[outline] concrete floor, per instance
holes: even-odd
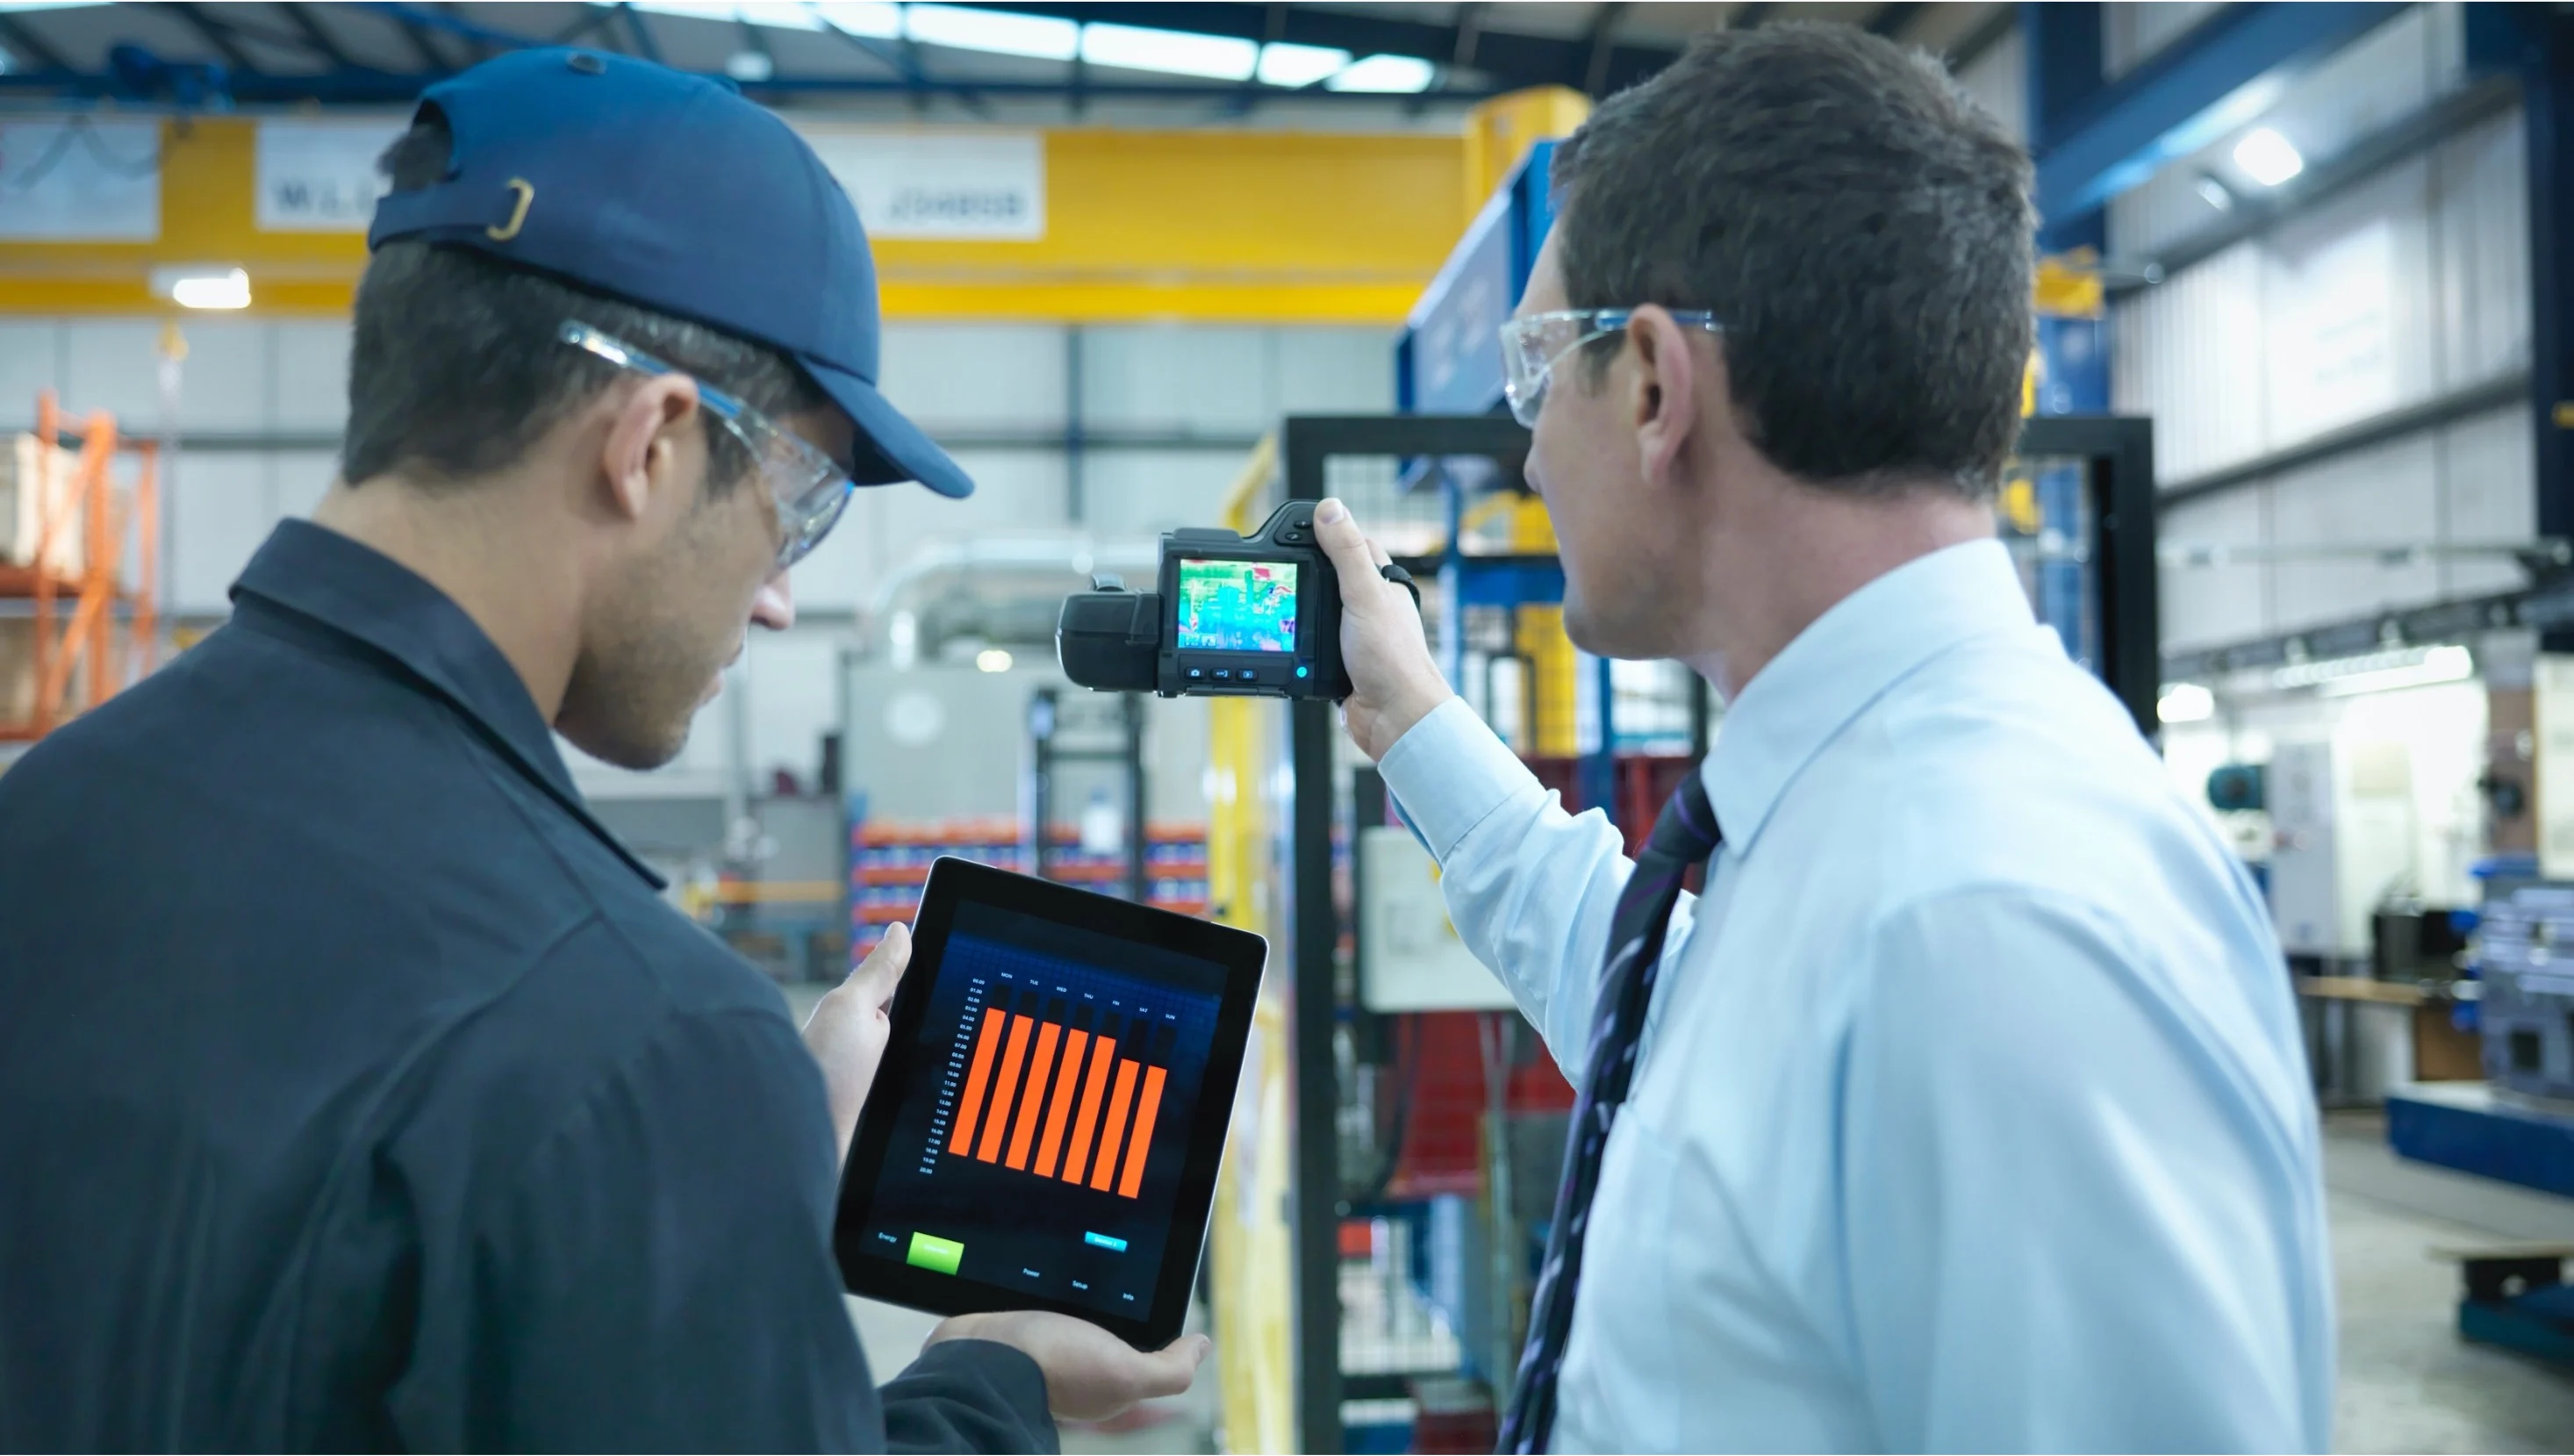
[[[2402,1161],[2387,1150],[2380,1118],[2337,1113],[2327,1125],[2326,1172],[2340,1339],[2334,1448],[2344,1452],[2562,1452],[2574,1449],[2574,1378],[2562,1370],[2457,1338],[2454,1323],[2460,1276],[2455,1265],[2431,1256],[2434,1248],[2535,1240],[2574,1241],[2574,1201]]]
[[[2454,1325],[2460,1278],[2455,1265],[2432,1256],[2437,1248],[2521,1241],[2574,1242],[2574,1201],[2405,1161],[2389,1152],[2379,1115],[2332,1113],[2326,1124],[2327,1209],[2333,1248],[2340,1339],[2334,1446],[2336,1452],[2537,1453],[2574,1451],[2574,1374],[2458,1339]],[[1215,1398],[1212,1361],[1188,1396],[1151,1407],[1118,1430],[1067,1430],[1064,1450],[1075,1453],[1212,1451]],[[850,1300],[871,1365],[881,1379],[909,1361],[936,1320],[911,1311]],[[816,992],[799,987],[789,994],[800,1018]]]

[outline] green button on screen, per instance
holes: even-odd
[[[963,1250],[961,1242],[941,1238],[922,1232],[915,1232],[911,1237],[906,1256],[907,1264],[951,1276],[957,1274]]]

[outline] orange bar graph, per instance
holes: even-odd
[[[1044,1107],[1044,1095],[1060,1028],[1052,1022],[1040,1022],[1037,1034],[1034,1057],[1028,1073],[1026,1093],[1021,1100],[1021,1111],[1010,1140],[1006,1165],[1015,1170],[1026,1170],[1034,1132]]]
[[[990,1110],[984,1119],[981,1139],[975,1155],[979,1161],[998,1162],[1004,1133],[1016,1094],[1032,1021],[1027,1016],[1009,1017],[1009,1033]]]
[[[1103,1035],[1095,1040],[1091,1067],[1075,1122],[1072,1140],[1061,1175],[1065,1181],[1081,1182],[1093,1138],[1098,1125],[1102,1095],[1114,1055],[1114,1041]]]
[[[1145,1071],[1140,1103],[1137,1109],[1134,1129],[1127,1150],[1123,1175],[1119,1180],[1118,1191],[1121,1196],[1133,1199],[1139,1195],[1141,1178],[1151,1145],[1152,1134],[1166,1077],[1165,1068],[1151,1065]]]
[[[1079,1029],[1066,1030],[1061,1070],[1057,1077],[1033,1171],[1040,1176],[1053,1177],[1065,1129],[1080,1078],[1083,1054],[1087,1049],[1090,1033]]]
[[[1138,1071],[1138,1064],[1131,1060],[1119,1059],[1115,1087],[1101,1139],[1099,1155],[1088,1186],[1106,1192],[1111,1186]]]
[[[950,1153],[960,1156],[970,1155],[973,1133],[1005,1015],[999,1009],[986,1009],[962,1100],[957,1111],[957,1122],[949,1147]]]

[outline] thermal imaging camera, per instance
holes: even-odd
[[[1068,679],[1083,687],[1106,691],[1150,691],[1162,696],[1252,696],[1340,701],[1352,691],[1340,652],[1341,603],[1336,572],[1314,536],[1314,500],[1281,505],[1257,533],[1247,538],[1219,529],[1184,529],[1164,534],[1156,593],[1133,593],[1111,578],[1094,578],[1094,590],[1067,598],[1057,624],[1058,659]],[[1399,567],[1384,574],[1420,595]]]

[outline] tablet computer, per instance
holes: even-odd
[[[1142,1349],[1158,1349],[1179,1336],[1191,1293],[1266,952],[1265,940],[1246,931],[945,856],[933,863],[915,922],[911,958],[891,1009],[889,1041],[844,1167],[833,1243],[849,1292],[941,1314],[1029,1308],[1053,1310],[1097,1322]]]

